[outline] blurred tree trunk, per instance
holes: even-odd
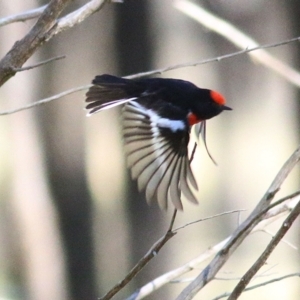
[[[72,101],[65,100],[53,103],[40,109],[39,125],[42,131],[45,153],[51,189],[58,212],[59,223],[63,241],[67,266],[67,275],[70,293],[70,300],[95,299],[99,296],[96,284],[96,271],[93,232],[93,217],[94,206],[88,191],[85,169],[84,134],[84,121],[83,103],[84,97],[81,93],[67,98]],[[41,75],[40,98],[51,95],[83,83],[79,64],[90,57],[82,55],[87,51],[81,42],[75,48],[73,40],[79,40],[83,34],[76,26],[75,31],[71,30],[49,42],[43,50],[43,58],[46,59],[57,55],[66,54],[70,60],[68,65],[68,59],[44,67]]]
[[[21,279],[21,298],[35,300],[46,299],[53,299],[62,300],[67,299],[64,258],[60,234],[57,221],[56,209],[53,203],[47,182],[44,158],[39,127],[37,123],[36,113],[33,109],[28,111],[5,117],[9,126],[10,146],[9,150],[11,170],[11,184],[6,185],[12,190],[7,203],[9,215],[6,226],[7,236],[10,243],[4,243],[4,247],[10,246],[16,247],[9,251],[10,276],[15,275]],[[37,68],[28,76],[24,73],[19,73],[1,88],[1,97],[5,102],[5,107],[20,107],[27,104],[37,97],[37,83],[40,72]],[[6,30],[1,32],[1,40],[6,42],[1,47],[1,56],[19,39],[27,33],[29,27],[19,23],[10,25]],[[37,1],[7,1],[1,4],[1,13],[9,15],[17,11],[21,11],[38,6]],[[38,59],[36,55],[30,62],[34,63]]]
[[[124,2],[123,5],[116,6],[116,29],[115,40],[117,53],[118,67],[118,75],[124,76],[153,69],[153,50],[152,23],[155,19],[150,10],[151,4],[146,0],[140,1]],[[128,190],[128,195],[127,195],[131,245],[131,256],[132,264],[135,264],[146,252],[155,241],[163,234],[167,227],[168,218],[166,212],[161,212],[155,202],[150,208],[146,203],[144,193],[140,193],[137,189],[137,184],[130,179],[130,175],[128,170],[127,184]],[[162,263],[154,267],[151,263],[147,268],[148,272],[143,273],[135,279],[138,286],[152,278],[164,270],[165,265]],[[161,216],[166,217],[165,221]]]

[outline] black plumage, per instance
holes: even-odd
[[[137,180],[139,189],[145,191],[148,204],[153,200],[157,201],[160,207],[166,208],[169,201],[173,202],[176,209],[182,209],[181,194],[194,203],[198,202],[193,191],[198,189],[197,184],[190,166],[187,149],[189,141],[189,135],[191,126],[199,122],[209,119],[230,108],[225,106],[225,100],[219,93],[206,89],[202,89],[189,82],[175,79],[152,78],[131,80],[105,74],[97,77],[92,81],[93,85],[86,94],[87,109],[89,110],[89,115],[118,105],[125,104],[123,110],[123,132],[128,166],[131,170],[132,178]]]

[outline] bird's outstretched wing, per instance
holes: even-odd
[[[145,190],[146,198],[148,203],[156,200],[161,208],[167,208],[169,200],[171,201],[177,209],[183,210],[181,199],[182,194],[189,200],[194,203],[198,203],[193,193],[193,189],[197,190],[197,184],[191,169],[188,154],[189,133],[190,129],[187,119],[186,111],[167,101],[161,95],[159,90],[148,92],[144,84],[140,84],[137,82],[109,75],[102,75],[95,78],[93,82],[94,86],[88,91],[86,100],[89,104],[85,107],[90,110],[89,115],[105,109],[110,108],[121,104],[125,104],[123,111],[123,122],[125,146],[127,157],[128,166],[131,170],[132,178],[137,180],[139,190]]]
[[[132,178],[137,180],[139,190],[145,190],[146,198],[148,203],[156,200],[161,208],[167,208],[168,202],[171,200],[176,208],[182,210],[181,194],[185,195],[191,202],[198,203],[190,186],[191,185],[197,190],[197,184],[194,177],[189,163],[187,146],[189,141],[189,129],[186,119],[170,119],[166,118],[152,109],[148,108],[143,104],[146,102],[151,103],[151,99],[148,100],[144,99],[140,104],[138,101],[131,101],[124,106],[123,115],[125,149],[127,156],[128,167],[131,169]],[[161,100],[160,107],[168,105]],[[173,107],[174,112],[173,116],[176,115],[176,108]],[[182,115],[179,110],[178,115]]]

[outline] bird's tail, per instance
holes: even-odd
[[[86,94],[86,102],[88,103],[86,107],[89,111],[88,115],[90,115],[105,109],[111,108],[128,102],[137,99],[140,92],[140,88],[135,81],[114,76],[105,74],[104,75],[96,76],[92,82],[93,85]]]

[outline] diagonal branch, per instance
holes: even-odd
[[[243,50],[228,54],[196,62],[192,62],[179,64],[164,68],[154,70],[135,74],[126,76],[124,78],[132,79],[145,77],[158,74],[161,74],[168,71],[186,67],[196,66],[212,62],[216,62],[225,59],[237,56],[243,54],[262,49],[276,47],[295,42],[300,40],[300,36],[295,38],[283,41],[277,43],[261,45],[261,46]],[[91,87],[91,84],[70,89],[45,99],[39,100],[35,102],[25,106],[14,109],[4,111],[0,112],[0,116],[3,115],[7,115],[11,114],[37,106],[59,99],[65,96],[73,93],[79,91],[86,90]]]
[[[172,238],[176,233],[177,232],[172,231],[175,220],[177,214],[177,210],[175,208],[171,219],[169,227],[167,231],[163,237],[162,237],[156,242],[153,245],[149,250],[131,270],[126,276],[125,278],[118,283],[107,293],[102,297],[98,299],[101,300],[109,300],[132,280],[150,261],[153,257],[155,257],[168,240]]]
[[[52,0],[42,11],[43,6],[37,9],[23,14],[24,19],[39,16],[40,16],[36,23],[27,35],[19,41],[17,41],[11,49],[0,62],[0,86],[1,86],[14,75],[33,54],[36,50],[55,35],[66,29],[70,28],[84,20],[92,14],[100,10],[105,3],[109,2],[109,0],[92,0],[75,11],[60,19],[58,19],[64,8],[73,0]],[[22,18],[19,14],[19,17],[12,16],[10,21],[14,21]],[[1,21],[7,24],[9,18],[7,18]]]
[[[61,99],[61,98],[79,91],[86,90],[92,86],[91,83],[90,85],[82,86],[74,88],[68,90],[55,95],[50,97],[48,97],[32,103],[30,103],[21,107],[14,109],[0,112],[0,116],[3,115],[8,115],[25,110],[30,109],[37,106],[42,105],[55,100]]]
[[[271,280],[263,282],[262,283],[251,286],[245,289],[245,291],[248,291],[259,288],[266,285],[271,284],[275,282],[277,282],[288,278],[295,277],[300,277],[300,273],[293,273],[281,277],[275,278]],[[212,299],[213,300],[217,300],[230,296],[230,293],[225,293],[223,294],[218,296]]]
[[[238,48],[245,49],[258,47],[259,45],[256,41],[244,33],[228,22],[216,16],[199,6],[187,0],[176,0],[174,3],[175,8],[186,15],[200,23],[207,28],[219,34],[238,47]],[[270,54],[264,50],[249,53],[256,61],[274,71],[295,85],[300,87],[300,73],[283,62]]]
[[[216,274],[229,258],[232,254],[248,235],[252,230],[262,219],[264,215],[272,206],[270,203],[281,186],[285,179],[299,161],[300,159],[300,145],[283,166],[268,189],[264,196],[247,219],[235,230],[230,239],[224,247],[214,258],[211,262],[182,292],[178,297],[177,300],[184,300],[191,299],[208,283],[213,279]]]
[[[36,23],[27,35],[23,38],[15,43],[11,49],[0,62],[0,87],[16,73],[15,68],[20,68],[45,41],[47,34],[56,24],[56,20],[64,9],[72,0],[52,0],[47,6],[39,18]]]
[[[257,272],[264,264],[268,258],[280,241],[291,227],[293,223],[300,214],[300,201],[298,203],[286,219],[274,237],[261,255],[253,265],[246,273],[241,279],[227,300],[235,300],[239,297],[246,287],[250,281]]]
[[[40,7],[17,14],[6,17],[0,19],[0,27],[3,26],[13,23],[18,22],[23,22],[37,17],[41,15],[41,14],[47,6],[48,5],[45,5]]]
[[[160,276],[156,278],[142,287],[137,290],[130,296],[125,300],[139,300],[144,298],[147,296],[173,280],[199,267],[199,265],[210,257],[214,255],[221,250],[222,250],[231,237],[230,235],[229,237],[215,245],[211,247],[197,257],[183,265]],[[265,227],[278,219],[278,217],[282,215],[282,213],[289,213],[295,206],[299,202],[300,198],[300,191],[298,191],[281,199],[272,205],[273,208],[269,207],[267,213],[265,213],[263,219],[251,232],[251,234],[260,231]]]
[[[40,62],[36,63],[36,64],[25,67],[19,68],[14,68],[14,71],[19,72],[30,70],[41,66],[52,62],[58,60],[66,58],[66,56],[64,55],[60,56],[57,56]]]
[[[81,7],[75,11],[58,20],[58,23],[54,30],[51,33],[48,38],[48,39],[55,35],[80,23],[93,14],[101,9],[105,3],[109,2],[111,0],[91,0],[91,1]]]

